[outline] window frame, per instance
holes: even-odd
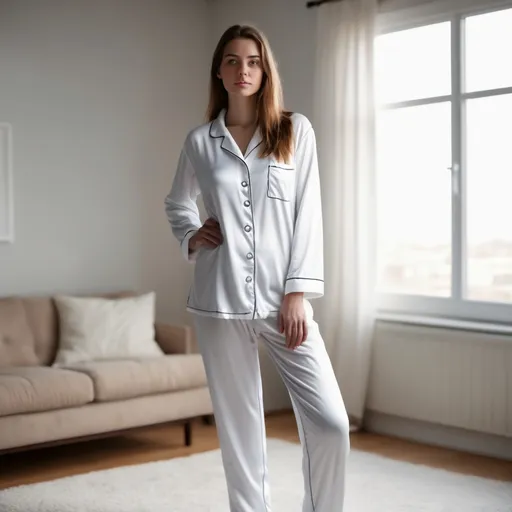
[[[445,298],[377,292],[377,309],[380,316],[392,315],[419,316],[460,321],[468,321],[506,325],[512,325],[512,304],[486,302],[464,299],[466,267],[465,242],[463,238],[465,231],[466,166],[464,141],[465,113],[465,100],[512,93],[512,86],[504,88],[463,93],[464,35],[464,21],[469,16],[484,14],[512,7],[512,0],[502,0],[490,2],[479,0],[453,0],[449,2],[437,1],[395,9],[392,1],[380,12],[377,21],[377,36],[441,22],[451,22],[451,94],[383,105],[382,109],[393,109],[451,101],[452,126],[451,131],[452,164],[446,170],[452,174],[452,282],[451,297]]]

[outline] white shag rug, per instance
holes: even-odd
[[[227,494],[221,460],[220,451],[216,450],[187,457],[104,470],[36,484],[14,487],[0,492],[0,512],[228,512]],[[349,463],[345,512],[512,512],[512,482],[502,482],[459,474],[394,460],[373,454],[352,449]],[[300,512],[303,488],[300,445],[275,439],[268,439],[268,459],[273,512]]]

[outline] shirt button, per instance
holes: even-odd
[[[247,259],[253,259],[253,255],[252,253],[248,253],[247,255]]]
[[[248,207],[249,205],[250,207],[250,201],[246,200],[245,202],[244,200],[244,206]]]
[[[246,278],[246,282],[248,283],[252,282],[252,277],[248,276]]]
[[[241,184],[244,188],[248,186],[248,183],[245,181],[244,180]]]
[[[252,226],[246,225],[244,228],[246,232],[250,232],[252,228],[250,227]]]

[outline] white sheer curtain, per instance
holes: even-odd
[[[375,317],[374,313],[375,175],[374,41],[377,10],[377,0],[343,0],[317,7],[317,64],[315,78],[315,103],[314,122],[317,138],[322,188],[325,242],[325,295],[319,305],[319,321],[336,373],[352,425],[357,429],[362,424],[368,385]]]

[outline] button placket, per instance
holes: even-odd
[[[245,179],[240,183],[244,190],[245,200],[244,198],[243,205],[247,212],[251,223],[248,222],[243,227],[244,231],[248,234],[252,233],[253,228],[250,224],[253,223],[252,213],[252,209],[248,210],[251,206],[250,195],[250,188],[249,184]],[[247,266],[247,270],[252,272],[254,275],[254,257],[253,253],[254,249],[253,245],[254,241],[252,237],[248,242],[251,250],[246,255]],[[245,280],[246,284],[249,285],[254,281],[252,275],[246,275]]]

